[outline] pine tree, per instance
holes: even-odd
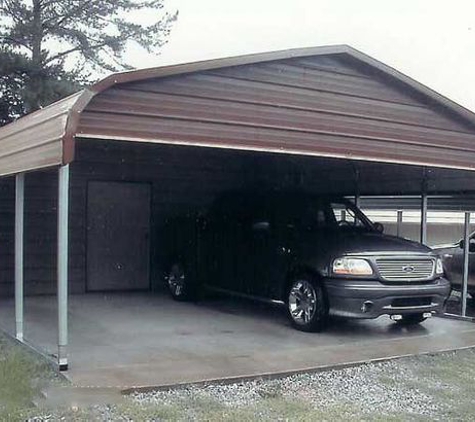
[[[43,107],[75,91],[83,84],[91,81],[91,73],[103,70],[114,72],[131,68],[123,58],[126,49],[132,42],[151,53],[157,51],[167,40],[172,25],[177,17],[177,13],[170,14],[163,10],[163,0],[0,0],[0,125],[12,120],[21,115]],[[151,18],[150,24],[139,24],[133,21],[138,12]]]

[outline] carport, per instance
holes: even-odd
[[[14,294],[15,336],[24,340],[24,295],[57,295],[58,362],[61,369],[68,368],[68,295],[101,292],[159,291],[165,264],[160,235],[164,222],[178,213],[204,210],[217,193],[242,186],[301,187],[316,192],[333,192],[358,198],[363,195],[419,195],[422,210],[421,239],[425,242],[427,206],[429,195],[472,193],[475,179],[475,115],[399,72],[345,45],[284,51],[128,72],[111,76],[93,86],[0,129],[0,201],[2,212],[1,238],[3,259],[0,263],[0,295],[7,297]]]

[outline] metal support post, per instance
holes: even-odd
[[[462,317],[466,317],[467,297],[468,275],[469,266],[468,268],[469,260],[469,252],[470,246],[469,242],[470,228],[470,212],[465,212],[464,234],[463,263],[463,269],[462,292],[462,298],[461,296],[462,304]]]
[[[341,210],[341,221],[346,221],[346,210]]]
[[[67,345],[68,345],[68,245],[68,226],[69,204],[69,165],[67,165],[59,168],[58,209],[58,258],[57,273],[58,283],[57,288],[58,310],[58,359],[59,369],[63,371],[68,369]]]
[[[398,210],[397,213],[397,230],[396,234],[399,238],[401,236],[402,230],[403,215],[403,211],[402,210]]]
[[[359,184],[360,180],[360,174],[359,169],[355,167],[354,172],[355,170],[355,200],[354,200],[356,207],[358,207],[359,209],[360,203],[360,188]]]
[[[16,337],[19,341],[23,341],[24,333],[24,174],[22,173],[16,175],[15,186],[15,331]]]
[[[427,196],[426,192],[423,192],[421,198],[421,226],[420,237],[420,241],[423,245],[427,243],[427,213],[428,205]]]

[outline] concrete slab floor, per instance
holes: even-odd
[[[69,357],[70,367],[66,374],[76,386],[126,388],[154,386],[291,373],[407,355],[433,352],[475,346],[475,323],[438,318],[433,318],[418,326],[406,328],[399,326],[385,317],[368,321],[334,321],[324,333],[302,333],[291,328],[282,309],[235,299],[223,298],[196,303],[176,303],[164,295],[148,293],[70,295],[69,315],[70,339]],[[56,298],[49,296],[25,298],[25,339],[50,354],[56,354],[57,329]],[[11,333],[14,328],[14,302],[9,299],[0,301],[0,328]]]

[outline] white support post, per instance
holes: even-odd
[[[346,210],[341,210],[341,214],[340,212],[341,217],[341,221],[346,221]]]
[[[397,213],[397,231],[396,233],[398,237],[400,237],[402,232],[403,213],[403,211],[402,210],[398,210]]]
[[[357,208],[358,207],[359,209],[360,203],[360,179],[360,173],[358,168],[355,168],[355,197],[354,201]]]
[[[462,302],[462,317],[466,317],[467,297],[468,275],[469,269],[468,264],[469,266],[469,252],[470,246],[469,242],[470,228],[470,212],[465,212],[464,236],[463,261],[463,271],[462,290],[462,294],[461,298]]]
[[[427,243],[427,215],[428,203],[427,196],[426,192],[423,192],[421,198],[421,226],[420,237],[420,241],[423,245]]]
[[[57,273],[58,283],[57,288],[58,310],[58,359],[59,369],[63,371],[68,369],[68,359],[67,355],[68,337],[68,248],[69,246],[68,239],[69,191],[69,164],[59,168],[58,210],[58,256]]]
[[[15,333],[17,340],[22,341],[24,337],[24,173],[16,174],[15,185]]]
[[[427,176],[427,172],[426,168],[422,168],[421,192],[421,214],[420,237],[420,241],[423,245],[427,243],[427,212],[428,206],[427,191],[428,181]]]

